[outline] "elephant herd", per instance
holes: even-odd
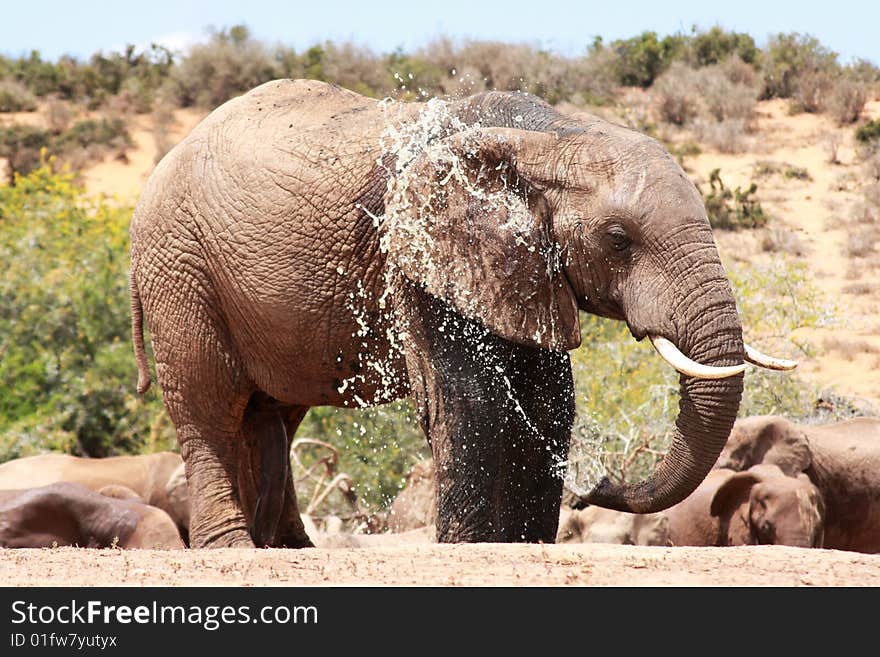
[[[647,514],[631,514],[590,505],[583,508],[561,507],[556,543],[607,543],[664,546],[707,546],[776,545],[847,550],[871,553],[880,552],[880,418],[859,418],[826,425],[797,424],[779,416],[757,416],[738,420],[716,464],[696,490],[681,502],[664,511]],[[426,460],[415,467],[406,487],[393,503],[388,524],[393,530],[407,532],[434,521],[430,503],[432,464]]]
[[[777,415],[739,419],[714,467],[690,497],[664,511],[637,515],[589,505],[582,508],[560,507],[557,543],[605,543],[663,546],[783,545],[880,553],[880,418],[859,418],[826,425],[799,425]],[[61,546],[179,549],[188,544],[189,497],[182,459],[173,453],[89,459],[51,453],[0,463],[0,547],[44,547]],[[378,536],[320,532],[307,516],[303,518],[308,535],[320,547],[359,547],[433,541],[436,518],[436,476],[432,459],[416,464],[387,515],[388,532]]]
[[[177,549],[185,547],[189,530],[189,493],[182,459],[175,453],[161,452],[156,454],[89,459],[62,454],[46,454],[22,458],[0,464],[0,547],[17,548],[62,546]]]

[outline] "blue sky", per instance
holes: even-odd
[[[383,53],[400,46],[410,50],[439,35],[526,42],[567,54],[580,54],[597,34],[607,41],[634,35],[649,28],[662,34],[689,30],[693,24],[705,29],[717,23],[727,28],[751,33],[761,46],[770,33],[794,31],[809,33],[840,54],[843,63],[859,56],[880,65],[880,3],[876,1],[837,0],[832,2],[753,0],[672,0],[651,2],[547,0],[518,1],[442,0],[432,3],[420,0],[382,2],[378,0],[321,0],[270,2],[263,0],[141,0],[137,2],[98,2],[94,0],[38,1],[4,1],[0,17],[0,53],[15,56],[37,49],[51,59],[67,53],[83,59],[97,50],[115,50],[127,43],[146,44],[154,40],[178,48],[205,38],[207,26],[221,28],[244,22],[255,36],[269,43],[281,43],[301,49],[326,39],[350,40]]]

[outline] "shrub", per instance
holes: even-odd
[[[52,134],[60,134],[69,128],[74,115],[74,113],[69,102],[53,96],[49,98],[46,108],[46,118],[49,130]]]
[[[692,125],[699,137],[726,152],[737,152],[742,146],[742,134],[748,131],[753,118],[757,95],[756,88],[730,78],[748,79],[740,75],[737,64],[714,65],[695,70],[682,62],[673,62],[667,71],[659,77],[652,89],[658,112],[663,120],[678,125]]]
[[[710,224],[714,228],[733,230],[743,228],[755,228],[764,226],[769,221],[759,201],[753,197],[757,190],[757,186],[753,181],[744,192],[739,186],[734,191],[726,187],[720,177],[720,169],[714,169],[710,175],[709,181],[710,191],[704,196],[704,200]]]
[[[749,144],[747,123],[741,119],[730,119],[718,122],[712,119],[705,119],[701,117],[695,120],[692,127],[696,137],[700,142],[708,145],[724,153],[738,153],[747,149]]]
[[[153,393],[145,403],[137,398],[134,388],[135,373],[130,339],[127,234],[131,209],[89,199],[68,173],[54,173],[47,163],[26,176],[19,176],[14,186],[0,188],[0,251],[7,274],[0,281],[0,399],[0,461],[52,448],[92,456],[171,447],[174,431],[156,420],[164,414],[160,399]]]
[[[757,99],[757,90],[745,83],[732,80],[729,73],[737,74],[735,65],[726,67],[718,65],[702,68],[699,78],[699,85],[702,96],[709,112],[714,119],[719,122],[734,119],[743,121],[747,125],[752,121]]]
[[[62,160],[76,159],[78,164],[103,155],[107,149],[123,150],[132,144],[130,136],[122,120],[90,119],[75,123],[71,128],[56,135],[48,130],[22,125],[16,125],[0,129],[0,157],[8,158],[12,174],[28,174],[42,163],[44,150],[58,156]]]
[[[700,88],[699,73],[682,62],[673,62],[668,71],[659,77],[651,89],[657,104],[657,108],[662,120],[678,125],[684,125],[689,123],[698,116],[700,108],[699,100]]]
[[[880,119],[872,119],[856,129],[855,134],[855,139],[863,144],[868,144],[880,140]]]
[[[827,103],[828,109],[839,124],[848,124],[858,121],[868,99],[868,86],[865,82],[849,77],[837,79]]]
[[[36,98],[24,85],[17,81],[13,80],[0,80],[0,112],[9,112],[32,111],[37,109]]]
[[[610,46],[617,58],[616,68],[619,83],[628,86],[649,87],[659,75],[665,71],[675,59],[679,57],[684,48],[685,38],[679,35],[667,36],[660,40],[654,31],[647,31],[629,39],[614,41]]]
[[[252,39],[246,27],[240,25],[214,33],[209,43],[194,46],[189,53],[171,73],[176,85],[178,100],[184,106],[196,105],[207,108],[216,107],[227,100],[269,80],[279,77],[279,67],[262,44]]]
[[[763,98],[790,98],[798,91],[800,81],[803,76],[813,76],[817,73],[826,73],[835,71],[838,67],[836,54],[825,47],[813,36],[793,32],[776,34],[769,39],[761,59],[761,66],[764,78]],[[800,94],[809,102],[814,102],[809,93],[811,86],[817,84],[818,80],[811,82],[805,82]]]
[[[741,61],[751,64],[755,63],[759,52],[752,37],[745,33],[729,32],[718,26],[714,26],[710,30],[696,34],[690,39],[688,57],[691,62],[698,66],[707,66],[721,63],[734,55]]]
[[[28,173],[39,165],[43,149],[47,148],[50,142],[50,132],[31,126],[18,124],[7,127],[0,127],[0,158],[8,159],[10,183],[15,173]]]
[[[792,112],[803,111],[810,113],[817,113],[825,111],[828,97],[834,85],[833,75],[829,71],[821,70],[808,70],[801,73],[795,81],[795,88],[792,94],[793,103],[791,107]]]

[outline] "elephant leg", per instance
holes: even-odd
[[[298,506],[292,469],[286,479],[284,495],[284,502],[278,534],[277,543],[280,547],[295,548],[310,547],[314,546],[305,531]],[[285,420],[288,442],[287,452],[289,456],[291,445],[297,429],[308,411],[308,407],[302,406],[294,406],[289,409],[286,415]]]
[[[239,475],[239,488],[243,507],[249,520],[250,532],[256,545],[263,547],[311,547],[312,543],[307,536],[300,516],[290,468],[290,447],[294,432],[309,408],[284,406],[262,393],[257,393],[249,401],[242,428],[242,443],[245,447]]]
[[[259,391],[251,397],[245,410],[241,429],[243,450],[239,462],[238,488],[242,505],[249,522],[250,533],[256,546],[262,547],[274,545],[276,535],[279,529],[284,502],[286,482],[290,475],[288,440],[282,409],[276,401]]]
[[[563,476],[574,411],[573,387],[569,355],[516,345],[491,334],[478,324],[464,319],[439,300],[423,292],[409,288],[409,307],[417,311],[410,317],[409,330],[414,339],[406,355],[411,386],[436,463],[437,539],[443,542],[554,542],[557,527]]]
[[[252,384],[243,374],[245,368],[206,305],[199,300],[169,296],[164,300],[175,312],[157,312],[152,327],[157,373],[167,411],[176,429],[186,472],[190,499],[190,542],[192,547],[254,547],[240,499],[237,479],[242,448],[241,441],[242,418],[253,389]],[[184,331],[173,322],[184,316],[193,326]]]

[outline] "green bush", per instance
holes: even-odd
[[[0,461],[53,448],[92,457],[172,447],[174,433],[160,419],[164,412],[155,393],[145,403],[137,398],[134,388],[136,375],[130,339],[127,234],[131,208],[114,206],[90,199],[73,181],[72,173],[54,173],[47,163],[26,176],[18,176],[14,186],[0,187],[0,254],[7,274],[0,280],[0,426]]]
[[[834,74],[839,68],[837,61],[837,54],[825,47],[813,36],[794,32],[776,34],[770,38],[761,58],[761,66],[764,77],[763,98],[790,98],[798,93],[800,84],[808,86],[809,78],[825,77]],[[809,96],[809,88],[804,88],[799,92],[808,105],[815,101]],[[808,78],[807,82],[803,81],[804,76]]]
[[[194,46],[189,53],[171,73],[179,103],[183,106],[196,105],[207,108],[214,108],[229,99],[265,82],[280,77],[280,68],[263,44],[253,39],[245,26],[238,25],[226,30],[215,32],[208,43]]]
[[[681,55],[685,46],[686,38],[680,35],[671,35],[660,39],[654,31],[647,31],[629,39],[613,41],[610,47],[617,55],[616,69],[619,83],[626,86],[649,87],[659,75],[667,69],[671,63]]]
[[[354,482],[354,490],[363,509],[375,511],[387,507],[404,485],[405,476],[418,461],[431,455],[430,449],[414,414],[411,401],[400,401],[382,406],[360,410],[319,407],[311,409],[297,433],[297,437],[311,437],[328,442],[339,449],[340,455],[338,470],[350,475]]]
[[[752,182],[744,192],[739,186],[734,191],[725,186],[720,176],[720,169],[715,168],[711,173],[709,180],[710,192],[703,196],[710,224],[714,228],[732,230],[743,228],[756,228],[764,226],[769,221],[759,201],[753,197],[757,190],[757,184]]]
[[[745,33],[729,32],[718,26],[714,26],[710,30],[694,34],[690,39],[688,45],[688,59],[696,66],[707,66],[721,63],[735,55],[748,64],[756,64],[759,52],[752,37]]]
[[[22,84],[14,80],[6,80],[0,79],[0,112],[9,112],[32,111],[37,110],[37,105],[36,100],[32,93]]]
[[[855,132],[855,139],[863,144],[868,144],[880,140],[880,119],[872,119],[856,129]]]
[[[43,153],[48,152],[64,160],[75,157],[79,162],[101,153],[103,148],[111,148],[124,149],[133,143],[122,119],[109,119],[89,120],[76,122],[72,127],[55,135],[51,131],[19,124],[0,129],[0,156],[9,159],[12,174],[28,174],[40,165],[43,160]],[[92,147],[99,147],[95,151]]]

